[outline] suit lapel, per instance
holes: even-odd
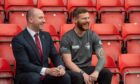
[[[43,59],[46,59],[44,57],[47,57],[45,56],[46,50],[46,46],[47,42],[46,41],[45,36],[41,30],[40,33],[39,33],[42,46],[43,56]]]
[[[40,62],[41,62],[40,56],[35,43],[33,39],[27,30],[26,28],[24,32],[24,37],[31,46],[34,52],[35,54],[36,52],[36,55]]]

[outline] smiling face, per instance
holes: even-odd
[[[78,29],[79,27],[79,30],[84,31],[85,31],[89,29],[90,21],[89,13],[87,12],[85,13],[83,13],[79,14],[77,18],[75,18],[75,23]]]
[[[31,12],[34,12],[31,14],[33,15],[29,17],[29,21],[28,21],[33,30],[38,31],[43,28],[43,26],[45,23],[46,22],[45,19],[43,11],[42,11],[39,9],[35,9]]]

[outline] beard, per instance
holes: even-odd
[[[77,27],[80,29],[78,30],[85,31],[89,29],[89,22],[83,23],[77,22]],[[83,26],[88,25],[87,28]]]

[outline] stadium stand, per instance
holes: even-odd
[[[138,84],[140,81],[140,54],[123,54],[119,56],[119,66],[122,76],[123,76],[124,84]]]
[[[140,54],[140,50],[139,52],[140,46],[140,27],[139,29],[140,25],[140,24],[132,23],[126,23],[128,24],[124,24],[122,28],[122,35],[124,42],[125,45],[124,45],[126,49],[127,53],[133,53]]]
[[[111,84],[122,84],[122,78],[124,83],[125,84],[138,84],[140,81],[140,46],[140,28],[139,30],[140,24],[140,0],[0,0],[0,84],[14,84],[13,80],[16,69],[16,62],[13,56],[11,41],[14,36],[26,27],[26,14],[28,10],[34,7],[40,8],[40,9],[44,11],[45,15],[46,23],[43,30],[49,32],[54,42],[54,44],[58,52],[59,52],[60,42],[64,33],[65,33],[74,27],[73,21],[71,13],[75,7],[83,7],[89,10],[92,26],[91,24],[91,29],[99,35],[102,41],[104,50],[105,50],[105,56],[106,60],[105,67],[112,71],[113,75],[112,82]],[[92,63],[90,63],[94,66],[96,65],[98,61],[95,55],[93,53]],[[72,23],[70,24],[67,23]]]
[[[4,5],[4,1],[2,0],[0,2],[0,23],[4,23],[5,18],[5,14]]]
[[[55,29],[52,25],[48,24],[45,24],[43,30],[44,31],[49,32],[53,40],[55,46],[58,52],[59,52],[59,47],[60,49],[59,41],[60,43],[59,37]]]
[[[113,74],[112,80],[111,84],[119,84],[120,80],[121,80],[120,77],[119,71],[115,63],[115,62],[111,56],[105,56],[106,62],[104,66],[105,67],[109,69]],[[92,57],[92,61],[91,65],[95,66],[97,64],[98,60],[96,56],[97,55],[93,55]]]
[[[105,55],[107,56],[111,56],[117,65],[118,56],[121,54],[121,46],[122,40],[118,30],[117,29],[113,24],[93,24],[92,27],[92,29],[90,29],[97,33],[100,37],[102,41],[103,47],[105,51]]]
[[[15,72],[14,65],[15,67],[14,63],[15,65],[15,59],[13,55],[12,46],[11,44],[12,38],[20,32],[23,30],[16,24],[0,24],[0,84],[13,84],[14,72]]]
[[[92,23],[96,23],[97,18],[96,15],[97,17],[96,4],[96,0],[77,0],[79,1],[75,0],[68,0],[68,5],[67,6],[69,13],[69,18],[72,23],[73,23],[72,16],[71,12],[72,12],[74,8],[78,7],[82,7],[86,8],[89,12],[91,20]]]
[[[33,0],[16,0],[18,1],[12,0],[5,0],[5,10],[7,11],[7,15],[6,13],[8,20],[8,22],[11,24],[17,24],[22,28],[24,29],[27,23],[26,20],[26,14],[28,10],[34,7],[35,7]]]
[[[61,24],[60,33],[60,39],[61,41],[62,37],[64,34],[65,33],[74,28],[74,24],[63,24],[62,26]]]
[[[58,33],[60,32],[60,26],[63,24],[67,23],[68,14],[67,13],[67,9],[66,2],[63,0],[38,0],[37,7],[41,9],[45,12],[45,15],[46,23],[50,24],[55,28]]]
[[[121,31],[121,27],[122,25],[125,21],[125,15],[124,4],[124,0],[109,0],[111,1],[105,0],[97,0],[97,9],[99,13],[99,18],[101,23],[107,23],[114,24],[119,31]]]
[[[127,17],[130,23],[140,23],[140,0],[125,0],[125,8],[127,11],[128,17]]]
[[[0,58],[0,84],[13,84],[13,71],[12,73],[11,68],[8,62],[8,61],[3,58]]]
[[[11,65],[14,64],[14,60],[15,60],[13,55],[11,42],[13,37],[21,31],[21,28],[19,27],[15,24],[0,24],[0,57],[6,59]]]

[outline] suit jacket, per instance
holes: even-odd
[[[60,56],[59,55],[56,50],[54,46],[53,42],[49,33],[41,31],[40,32],[39,34],[42,45],[43,56],[43,60],[42,63],[40,57],[39,52],[35,43],[33,39],[27,30],[26,28],[25,30],[18,35],[14,38],[13,37],[12,44],[13,51],[16,61],[16,74],[18,74],[28,72],[35,72],[40,73],[40,72],[43,66],[44,67],[49,67],[48,61],[48,57],[50,57],[52,62],[53,62],[55,66],[62,65],[63,65],[63,63]]]

